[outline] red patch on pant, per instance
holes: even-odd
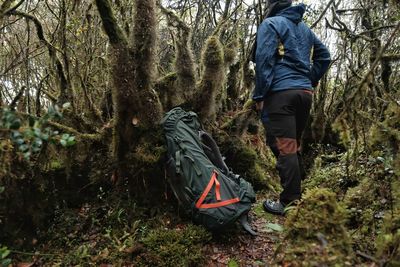
[[[277,146],[279,150],[281,155],[286,155],[293,154],[297,153],[297,148],[298,150],[297,144],[297,140],[293,138],[287,138],[277,137],[276,140]]]

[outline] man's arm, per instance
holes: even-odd
[[[328,70],[331,60],[329,51],[325,45],[316,37],[314,33],[312,33],[314,40],[314,49],[312,59],[313,62],[310,74],[310,79],[314,88],[317,85],[319,81],[326,72]]]
[[[256,63],[256,84],[255,89],[253,95],[253,99],[257,102],[263,101],[264,97],[268,91],[271,85],[273,77],[273,68],[275,64],[276,59],[275,54],[277,50],[278,44],[278,37],[276,32],[269,21],[265,20],[260,26],[257,33]]]

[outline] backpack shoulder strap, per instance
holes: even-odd
[[[219,168],[223,173],[227,174],[229,173],[229,169],[225,163],[223,159],[219,149],[215,141],[212,137],[211,135],[204,131],[199,131],[199,136],[202,143],[203,149],[207,156],[213,164]]]

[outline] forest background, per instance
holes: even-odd
[[[304,182],[304,197],[298,208],[290,210],[286,219],[277,219],[262,213],[260,202],[265,196],[276,196],[280,189],[272,155],[264,143],[264,133],[249,99],[254,85],[254,67],[249,63],[257,26],[265,16],[266,4],[258,1],[232,0],[219,1],[213,0],[73,0],[1,0],[0,8],[0,265],[26,262],[33,265],[94,265],[98,264],[170,266],[201,266],[219,263],[232,266],[273,264],[289,266],[356,266],[398,266],[400,262],[400,162],[399,158],[400,130],[400,34],[400,4],[397,0],[309,1],[305,21],[329,48],[332,55],[331,69],[315,90],[311,121],[303,137],[303,146],[309,178]],[[235,228],[222,237],[215,237],[200,227],[191,225],[190,220],[182,214],[172,194],[164,171],[165,147],[160,119],[166,111],[178,105],[198,113],[203,125],[216,139],[230,167],[251,182],[257,190],[259,200],[253,209],[254,225],[261,234],[256,241]],[[241,248],[250,245],[259,247],[245,253]],[[233,253],[236,247],[243,253]]]

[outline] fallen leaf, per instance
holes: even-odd
[[[269,223],[265,226],[268,228],[274,231],[281,232],[284,230],[282,226],[282,225],[274,223]]]

